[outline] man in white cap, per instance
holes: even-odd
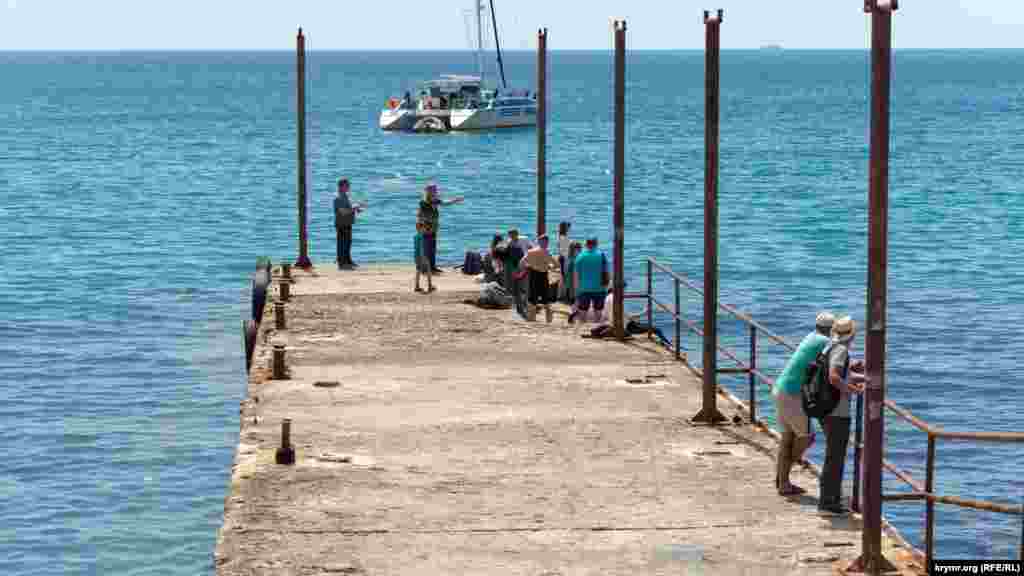
[[[831,345],[828,351],[829,380],[832,386],[840,391],[840,400],[831,413],[820,420],[826,439],[826,452],[819,483],[819,511],[837,514],[845,514],[850,511],[841,502],[841,487],[851,425],[850,406],[850,395],[862,392],[865,379],[863,372],[863,361],[858,360],[851,363],[849,355],[856,333],[856,324],[848,315],[834,320],[831,331]]]
[[[779,494],[785,496],[792,496],[803,494],[806,490],[790,482],[790,472],[794,464],[802,460],[806,450],[813,442],[813,434],[810,428],[810,420],[803,411],[801,389],[807,376],[806,368],[828,344],[834,317],[830,312],[824,311],[817,315],[814,330],[804,338],[788,361],[773,387],[772,392],[775,399],[776,417],[781,434],[775,483]]]

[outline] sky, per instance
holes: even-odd
[[[0,50],[52,50],[239,49],[292,50],[296,28],[303,25],[314,49],[367,50],[456,50],[468,48],[465,12],[472,10],[474,0],[300,0],[293,2],[275,0],[0,0]],[[503,49],[535,49],[537,28],[549,28],[548,49],[606,49],[611,48],[610,17],[626,18],[628,49],[703,49],[702,10],[723,8],[722,49],[756,48],[769,44],[798,49],[854,49],[868,47],[869,27],[862,0],[494,0]],[[1024,0],[901,0],[893,22],[895,48],[1024,48]]]

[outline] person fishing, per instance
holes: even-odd
[[[437,237],[440,227],[440,212],[438,208],[443,205],[449,205],[463,202],[464,198],[460,195],[449,199],[441,199],[436,184],[431,183],[424,188],[418,220],[418,226],[424,235],[425,246],[430,264],[432,273],[436,274],[442,272],[436,263]]]

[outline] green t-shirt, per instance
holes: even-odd
[[[772,395],[777,395],[781,392],[786,394],[799,395],[806,376],[806,368],[829,343],[829,338],[815,331],[804,338],[788,361],[780,375],[776,380]]]

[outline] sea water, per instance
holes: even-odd
[[[249,312],[248,279],[259,256],[294,261],[296,254],[295,56],[288,52],[0,53],[0,357],[6,384],[0,388],[4,464],[0,469],[0,572],[7,574],[209,574],[238,431],[238,404],[246,392],[240,322]],[[1024,203],[1020,202],[1024,159],[1024,51],[896,51],[893,78],[889,242],[888,395],[933,424],[949,429],[1023,430],[1020,358],[1024,356]],[[720,296],[794,342],[809,331],[819,308],[865,316],[869,63],[863,51],[725,51],[721,59]],[[439,261],[460,262],[465,249],[483,249],[495,230],[534,228],[537,133],[532,128],[467,134],[425,135],[383,133],[375,122],[386,99],[440,73],[473,73],[470,52],[312,52],[308,64],[310,252],[315,262],[334,265],[331,203],[337,178],[350,178],[354,196],[369,205],[355,227],[353,253],[358,262],[403,262],[410,253],[419,191],[430,180],[466,203],[443,208]],[[644,291],[644,259],[650,255],[699,283],[703,264],[703,54],[699,52],[631,52],[627,60],[626,261],[630,291]],[[612,238],[612,58],[609,52],[552,52],[549,65],[548,224],[571,219],[574,238],[595,234],[607,249]],[[1024,498],[1020,449],[940,440],[935,486],[942,493],[1020,504]],[[1015,557],[1020,520],[939,506],[939,557]],[[887,457],[922,479],[927,437],[889,418]],[[920,503],[890,503],[884,512],[915,544],[922,544],[923,516]],[[509,87],[533,88],[535,53],[506,54]],[[722,338],[746,358],[745,327],[723,315]],[[774,375],[785,360],[785,351],[762,337],[760,363]],[[701,320],[701,297],[684,289],[686,318]],[[655,282],[658,298],[671,303],[673,286],[662,275]],[[700,340],[683,336],[691,358],[700,359]],[[772,419],[770,396],[762,389],[761,412]],[[744,380],[727,382],[745,396]],[[862,330],[853,353],[864,349]]]

